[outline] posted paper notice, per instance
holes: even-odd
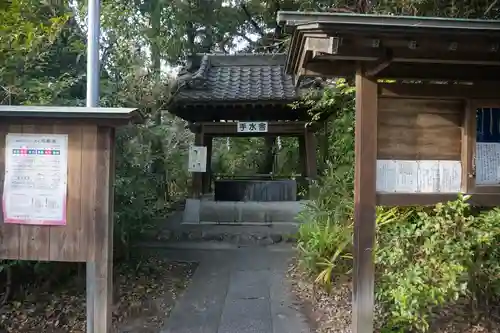
[[[4,223],[10,223],[40,225],[66,225],[67,174],[68,162],[68,136],[60,134],[22,134],[10,133],[6,135],[5,156],[5,176],[3,198],[3,207]]]

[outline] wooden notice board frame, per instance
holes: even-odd
[[[121,108],[53,107],[21,106],[0,106],[0,190],[3,197],[5,169],[5,141],[7,133],[28,134],[65,134],[68,138],[68,150],[66,224],[61,226],[14,224],[4,223],[2,210],[0,228],[0,259],[80,262],[87,262],[90,269],[87,273],[88,332],[102,333],[110,332],[111,326],[113,226],[114,158],[114,146],[115,128],[133,122],[141,122],[143,118],[138,110]]]
[[[490,187],[475,186],[473,163],[476,132],[474,123],[476,107],[487,107],[481,103],[490,99],[496,107],[499,98],[497,90],[500,73],[499,49],[500,27],[497,21],[434,18],[321,12],[286,12],[278,12],[278,21],[283,23],[292,34],[286,67],[287,73],[294,75],[297,83],[307,77],[343,77],[351,80],[355,75],[356,94],[354,216],[354,247],[352,333],[372,333],[374,314],[374,285],[375,269],[373,259],[373,250],[375,239],[376,205],[429,205],[457,198],[457,192],[472,193],[471,203],[483,206],[500,204],[500,193]],[[446,160],[459,161],[461,169],[460,186],[456,193],[377,193],[377,159],[384,148],[378,146],[385,144],[382,139],[386,133],[379,133],[380,125],[385,119],[378,114],[385,98],[393,98],[393,105],[402,100],[425,99],[429,105],[423,104],[408,130],[414,132],[427,132],[426,137],[418,136],[413,145],[417,154],[430,154],[432,142],[439,144],[438,137],[428,140],[429,133],[418,117],[436,101],[456,103],[457,109],[451,115],[434,117],[427,125],[439,125],[446,129],[446,139],[457,146],[448,150],[454,154]],[[402,103],[398,112],[415,112]],[[398,146],[384,151],[397,157]],[[429,112],[435,116],[441,112]],[[392,135],[397,136],[397,129]]]

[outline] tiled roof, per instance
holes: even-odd
[[[295,101],[297,95],[293,80],[290,75],[285,74],[285,68],[286,54],[245,54],[229,55],[207,54],[194,57],[189,68],[184,69],[179,73],[173,95],[173,103],[190,104],[198,104],[204,102],[252,103],[259,104],[275,102],[279,103]]]

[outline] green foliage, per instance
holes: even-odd
[[[413,213],[410,219],[401,219],[399,223],[385,226],[378,233],[378,246],[376,254],[377,274],[377,300],[384,310],[384,321],[389,328],[406,329],[410,328],[424,332],[429,328],[429,319],[434,310],[447,304],[457,301],[460,296],[465,296],[467,290],[468,266],[472,258],[472,245],[476,239],[468,237],[480,232],[474,224],[475,218],[468,214],[468,206],[463,197],[445,204],[438,204],[433,211]]]

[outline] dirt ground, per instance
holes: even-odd
[[[351,312],[352,286],[350,282],[347,278],[341,279],[335,283],[330,292],[315,287],[312,278],[306,275],[295,264],[290,268],[288,276],[290,280],[294,294],[300,302],[312,325],[316,333],[351,333]],[[500,333],[500,318],[486,318],[482,316],[478,318],[472,318],[468,315],[463,315],[466,311],[463,306],[456,306],[452,308],[443,309],[429,331],[433,333]]]
[[[113,333],[119,333],[131,332],[138,333],[158,333],[176,300],[189,282],[195,268],[195,264],[174,262],[155,258],[150,258],[128,265],[121,265],[116,268],[114,278],[116,295],[113,310]],[[75,280],[53,292],[38,292],[34,286],[32,290],[27,289],[22,293],[26,296],[22,299],[14,299],[0,309],[0,333],[6,332],[25,333],[37,332],[52,333],[84,333],[86,329],[85,282]]]

